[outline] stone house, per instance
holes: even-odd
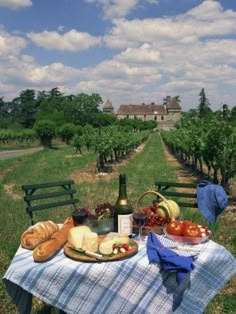
[[[181,108],[178,101],[175,97],[173,98],[167,95],[165,104],[161,105],[153,103],[149,104],[141,103],[143,104],[137,104],[121,105],[116,114],[114,108],[110,100],[107,101],[103,108],[103,112],[109,114],[115,115],[119,119],[129,118],[130,119],[138,118],[144,121],[154,120],[158,122],[158,127],[162,129],[170,129],[174,127],[176,123],[180,120],[181,116]]]

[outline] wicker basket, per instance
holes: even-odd
[[[142,199],[147,195],[150,194],[158,196],[162,201],[166,202],[167,200],[164,196],[159,193],[160,192],[150,190],[143,193],[137,200],[134,206],[134,211],[139,211],[139,204]],[[142,229],[142,233],[145,235],[152,231],[158,234],[161,234],[165,233],[163,231],[164,226],[144,226]],[[166,211],[169,219],[173,219],[173,217],[171,217],[171,212],[169,208],[167,202],[166,205]],[[138,226],[135,224],[133,224],[133,230],[136,234],[138,231]]]

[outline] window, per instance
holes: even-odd
[[[157,120],[157,116],[154,116],[154,120],[156,121]]]
[[[161,120],[164,120],[164,116],[161,116]]]
[[[144,121],[146,121],[146,115],[144,115]]]
[[[126,115],[126,118],[129,118],[129,115]]]

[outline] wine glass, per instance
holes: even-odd
[[[136,241],[140,244],[146,243],[145,242],[142,237],[142,231],[143,227],[146,223],[148,219],[147,214],[140,211],[137,211],[133,213],[133,220],[138,227],[138,241]]]
[[[86,209],[84,208],[77,208],[76,210],[75,208],[71,214],[74,222],[75,227],[76,226],[81,225],[85,223],[88,217],[88,213]]]

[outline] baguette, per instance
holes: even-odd
[[[64,222],[64,223],[61,229],[55,233],[53,235],[50,239],[44,242],[36,247],[33,252],[33,258],[35,262],[43,262],[48,260],[55,256],[61,249],[67,241],[70,228],[74,227],[74,225],[72,217],[68,217]]]
[[[49,239],[50,239],[53,234],[59,230],[59,226],[55,223],[52,221],[42,221],[44,222],[39,222],[34,225],[30,227],[22,234],[20,242],[22,247],[28,249],[33,249],[40,244]]]

